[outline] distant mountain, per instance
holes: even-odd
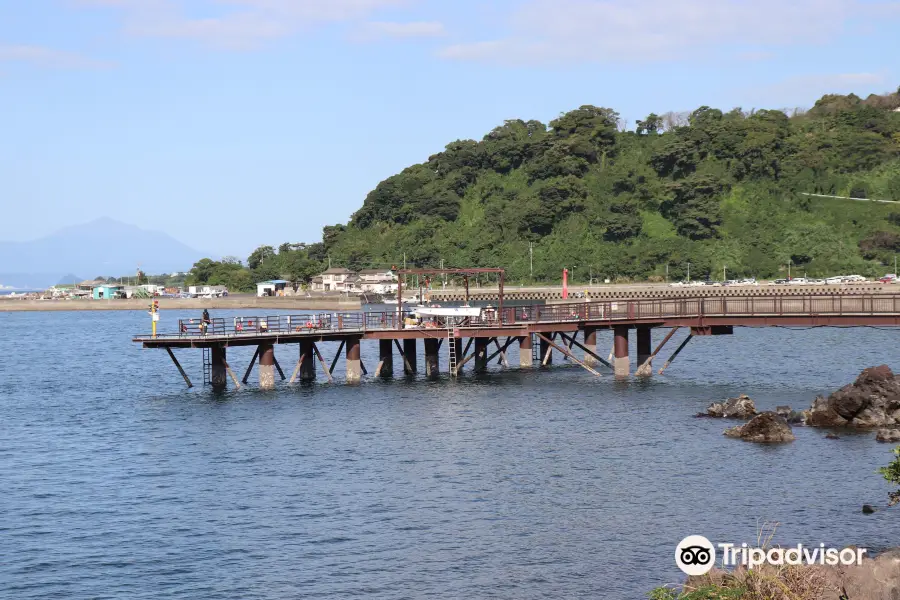
[[[76,283],[80,282],[86,279],[70,273],[68,273],[58,278],[56,285],[64,285]]]
[[[164,233],[146,230],[108,218],[103,218],[83,224],[67,227],[41,239],[25,242],[0,242],[0,285],[35,288],[50,286],[62,281],[71,282],[72,273],[79,273],[90,278],[100,275],[109,276],[121,276],[136,272],[138,265],[147,275],[189,270],[195,261],[209,255],[194,249]]]

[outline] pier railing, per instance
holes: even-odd
[[[463,324],[448,325],[454,327],[497,327],[526,325],[532,323],[596,322],[636,321],[640,320],[715,317],[845,316],[900,315],[900,294],[877,294],[861,295],[827,294],[821,295],[787,296],[707,297],[612,301],[583,301],[563,304],[505,307],[500,313],[495,309],[484,309],[479,317],[468,318]],[[402,315],[396,311],[378,312],[352,312],[213,318],[206,324],[200,319],[179,319],[177,332],[158,334],[158,338],[199,337],[227,337],[251,335],[382,331],[400,329],[402,318],[414,311],[405,309]],[[448,327],[447,323],[427,321],[418,327]]]

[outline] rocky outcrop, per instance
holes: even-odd
[[[745,424],[725,430],[724,435],[755,443],[780,443],[794,441],[795,437],[790,426],[785,418],[773,412],[765,412],[756,416]]]
[[[848,385],[833,393],[828,398],[818,397],[814,400],[810,409],[806,413],[806,425],[818,427],[846,427],[867,428],[888,427],[900,425],[900,381],[886,365],[865,369],[852,384]]]
[[[821,595],[826,600],[845,598],[867,600],[895,600],[900,597],[900,548],[894,548],[880,553],[874,559],[864,558],[862,564],[840,567],[817,566],[817,568],[825,575],[826,587],[841,590],[842,594]]]
[[[714,402],[708,406],[706,413],[701,413],[697,416],[705,416],[718,418],[741,419],[749,419],[757,414],[756,408],[754,402],[746,394],[742,394],[735,398],[730,398],[722,402]]]
[[[900,548],[893,548],[882,552],[873,558],[864,556],[860,564],[831,566],[827,565],[774,566],[766,564],[756,568],[752,577],[745,566],[740,566],[729,572],[716,567],[704,576],[689,577],[684,585],[684,592],[712,586],[719,589],[732,591],[736,588],[745,588],[753,597],[790,598],[815,598],[819,600],[839,600],[849,598],[853,600],[897,600],[900,596]]]
[[[876,441],[880,442],[891,443],[900,443],[900,429],[879,429],[876,434]]]

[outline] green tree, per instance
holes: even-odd
[[[272,258],[276,255],[274,248],[267,245],[259,247],[251,253],[247,260],[248,267],[252,270],[259,268],[261,264]]]
[[[893,450],[895,458],[888,466],[880,468],[879,471],[888,482],[898,486],[898,490],[890,492],[889,497],[889,502],[891,506],[900,503],[900,445]]]

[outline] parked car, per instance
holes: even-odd
[[[792,285],[806,285],[810,282],[807,278],[801,277],[797,277],[799,278],[792,278],[788,283]]]
[[[775,280],[770,282],[769,285],[784,285],[789,283],[789,280],[785,279],[777,279]]]
[[[830,277],[825,279],[825,283],[828,285],[837,285],[842,284],[846,281],[844,276],[836,276],[834,277]]]
[[[892,283],[897,279],[897,275],[895,274],[886,274],[881,279],[880,277],[879,282],[884,283]]]

